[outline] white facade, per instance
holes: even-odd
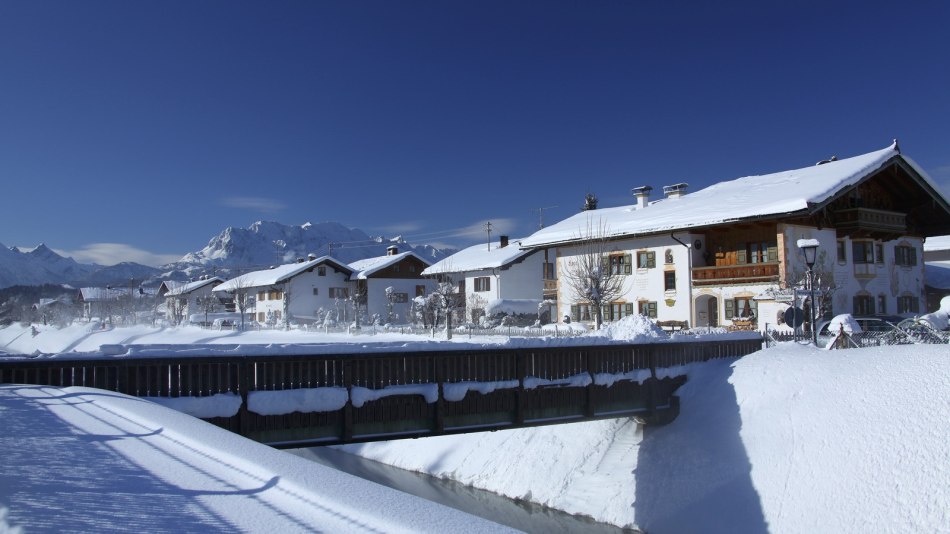
[[[471,308],[484,309],[495,301],[521,301],[528,300],[541,302],[543,295],[542,266],[543,260],[543,254],[531,254],[526,256],[519,262],[500,267],[464,272],[465,299],[467,314],[467,319],[471,319]]]
[[[252,292],[255,298],[254,316],[257,322],[267,326],[281,325],[287,322],[308,322],[323,321],[327,312],[332,312],[336,320],[343,321],[352,317],[352,310],[347,298],[353,291],[354,286],[349,280],[349,272],[337,270],[331,265],[317,265],[280,283],[268,286],[254,288]]]
[[[690,316],[690,266],[692,262],[692,245],[688,248],[667,235],[614,241],[610,242],[606,256],[622,257],[621,264],[630,263],[629,271],[623,268],[618,270],[623,279],[623,291],[619,297],[608,303],[604,303],[603,315],[605,322],[613,321],[632,314],[644,314],[658,321],[685,320]],[[557,256],[558,288],[558,313],[561,318],[568,316],[574,321],[594,322],[594,311],[589,309],[586,302],[573,292],[566,279],[571,263],[587,249],[583,246],[558,247]],[[688,234],[676,235],[683,243],[691,243],[697,238]]]

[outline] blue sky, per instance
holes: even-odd
[[[588,191],[598,196],[602,207],[632,203],[631,187],[688,182],[693,191],[721,180],[806,166],[832,155],[847,157],[886,147],[893,139],[950,193],[950,2],[935,2],[691,2],[628,1],[618,2],[334,2],[0,1],[0,244],[32,247],[42,242],[81,261],[162,263],[198,249],[227,226],[245,227],[260,219],[292,224],[333,220],[375,235],[403,234],[414,243],[466,245],[485,239],[482,224],[492,220],[494,234],[527,235],[539,226],[538,208],[550,223],[576,213]]]

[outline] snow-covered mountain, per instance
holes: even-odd
[[[413,246],[400,237],[389,238],[369,236],[362,231],[333,222],[292,226],[274,222],[259,221],[246,228],[229,227],[211,239],[203,249],[187,254],[178,261],[159,269],[135,263],[125,262],[110,266],[83,264],[59,255],[43,244],[31,250],[0,245],[0,288],[18,285],[67,284],[75,287],[90,286],[125,285],[131,280],[138,284],[152,285],[167,279],[183,280],[212,272],[225,276],[231,273],[265,268],[272,265],[291,262],[311,254],[319,256],[329,254],[347,263],[362,259],[386,254],[387,247],[395,245],[402,251],[412,250],[433,264],[456,251],[436,249],[430,246]]]
[[[156,276],[160,271],[155,268],[133,263],[124,263],[106,267],[94,264],[81,264],[70,258],[61,256],[43,244],[31,250],[24,251],[14,247],[7,247],[0,244],[0,288],[21,285],[66,284],[75,286],[86,285],[105,285],[126,283],[131,279],[138,283]]]
[[[310,223],[299,225],[288,225],[267,221],[258,221],[246,228],[229,227],[210,240],[207,246],[198,251],[187,254],[180,261],[164,267],[191,274],[211,268],[243,271],[264,268],[273,265],[291,262],[311,254],[318,256],[329,255],[348,263],[365,258],[384,255],[388,247],[395,245],[402,251],[411,250],[433,263],[454,252],[437,249],[427,245],[413,246],[400,237],[391,238],[373,237],[358,229],[350,228],[336,222]]]

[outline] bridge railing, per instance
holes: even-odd
[[[377,436],[426,435],[463,431],[467,428],[510,427],[573,418],[593,418],[654,411],[667,404],[678,383],[657,381],[658,370],[712,359],[742,356],[761,349],[762,339],[735,340],[621,345],[570,346],[378,353],[300,355],[74,359],[56,358],[0,361],[0,383],[93,387],[141,397],[179,398],[190,397],[204,398],[222,394],[241,397],[238,412],[206,418],[219,426],[268,443],[282,444],[306,442],[338,443],[373,439]],[[340,395],[340,405],[289,413],[257,413],[249,408],[248,398],[260,392],[283,392],[296,390],[330,392]],[[353,390],[364,387],[371,400],[357,402]],[[456,394],[446,397],[446,390],[453,388]]]

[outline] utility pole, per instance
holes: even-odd
[[[489,221],[484,224],[488,234],[488,251],[492,250],[491,249],[491,236],[490,238],[491,233],[492,223]]]

